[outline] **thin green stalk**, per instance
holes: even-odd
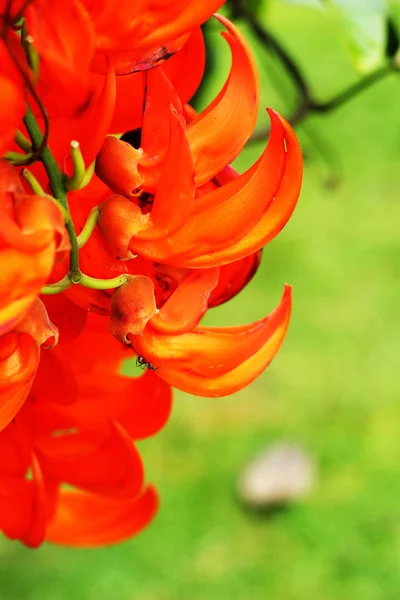
[[[50,185],[53,195],[64,209],[69,212],[68,202],[65,189],[64,176],[59,167],[48,145],[46,145],[41,154],[41,160],[45,168],[49,178]],[[34,149],[39,148],[43,140],[43,135],[30,108],[28,108],[24,121],[26,127],[31,138],[32,144]],[[65,224],[69,234],[71,246],[70,261],[70,271],[74,272],[79,271],[79,262],[77,238],[72,219]]]

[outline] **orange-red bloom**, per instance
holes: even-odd
[[[172,405],[172,386],[200,396],[223,396],[244,388],[268,366],[285,338],[291,311],[291,288],[287,285],[275,311],[250,324],[231,327],[207,327],[201,322],[208,309],[227,301],[245,286],[257,270],[263,246],[280,232],[295,208],[301,185],[302,163],[298,141],[288,122],[268,108],[271,130],[266,148],[256,163],[240,176],[230,165],[252,134],[258,113],[259,83],[255,62],[248,43],[237,27],[224,17],[216,15],[233,58],[229,75],[218,96],[199,115],[187,104],[200,83],[204,68],[204,40],[199,26],[221,4],[221,0],[131,1],[73,0],[69,2],[0,0],[0,83],[7,97],[0,110],[0,175],[0,532],[33,548],[46,541],[84,548],[115,543],[136,534],[153,519],[159,503],[155,489],[147,483],[136,441],[154,435],[167,423]],[[125,359],[134,359],[144,372],[137,378],[120,375]]]
[[[153,518],[157,508],[157,497],[153,488],[144,486],[144,474],[140,457],[132,441],[153,435],[165,424],[171,409],[170,387],[149,371],[136,379],[116,375],[114,369],[125,354],[124,349],[110,339],[99,317],[92,317],[79,341],[62,342],[54,349],[45,351],[35,380],[24,406],[12,423],[0,433],[0,478],[3,490],[0,519],[0,527],[8,537],[20,539],[29,546],[35,546],[46,540],[69,545],[90,546],[114,543],[137,533]],[[99,366],[95,350],[99,343],[108,347],[109,358],[99,380]],[[29,468],[33,470],[33,480],[26,479]],[[74,487],[69,490],[62,489],[64,483]],[[18,494],[23,494],[23,503],[18,498]],[[76,383],[71,389],[71,379]],[[34,501],[39,495],[40,503]]]
[[[0,335],[10,332],[24,316],[46,282],[52,270],[57,251],[61,250],[63,254],[69,249],[62,214],[52,201],[44,197],[25,193],[16,171],[9,163],[0,159],[0,259],[1,263],[0,276]]]

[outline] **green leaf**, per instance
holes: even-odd
[[[358,70],[365,72],[375,69],[383,60],[385,51],[386,35],[386,0],[321,0],[322,4],[339,29],[351,59]]]

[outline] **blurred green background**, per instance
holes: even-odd
[[[399,115],[400,82],[394,74],[331,114],[311,118],[296,128],[306,155],[304,185],[299,206],[287,227],[264,251],[262,266],[254,279],[242,294],[207,317],[209,322],[228,324],[250,322],[263,316],[277,304],[284,281],[294,285],[294,309],[288,336],[277,358],[259,380],[236,396],[220,399],[203,399],[177,394],[172,419],[162,434],[141,444],[149,479],[158,485],[162,501],[160,513],[150,528],[137,538],[113,548],[82,551],[46,546],[35,552],[9,542],[0,542],[0,600],[102,600],[114,598],[121,600],[306,600],[396,600],[400,597],[398,500],[400,489],[396,403],[400,393],[398,370],[400,273],[400,138]],[[318,481],[314,493],[288,510],[263,519],[244,512],[235,499],[235,480],[240,469],[266,444],[285,440],[299,443],[310,452],[318,464]],[[317,98],[327,99],[359,78],[326,18],[308,8],[280,5],[271,12],[268,25],[300,63]],[[250,36],[259,64],[263,92],[260,125],[266,124],[265,105],[289,113],[294,101],[293,92],[277,66]],[[208,99],[218,90],[229,66],[225,43],[215,30],[215,70],[205,94]],[[235,166],[245,169],[261,154],[264,143],[248,145]]]

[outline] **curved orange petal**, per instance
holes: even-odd
[[[196,175],[196,185],[201,185],[208,181],[235,158],[240,152],[253,131],[258,113],[260,87],[256,65],[249,45],[245,38],[234,24],[220,14],[214,16],[225,26],[229,33],[221,33],[229,44],[232,54],[232,65],[228,79],[222,91],[207,109],[199,114],[197,118],[188,125],[187,132],[189,143],[194,160]]]
[[[31,522],[29,527],[21,538],[23,543],[31,548],[37,548],[43,541],[46,533],[47,515],[47,498],[43,475],[40,465],[34,453],[32,456],[32,479],[31,483],[33,488],[33,495],[32,499],[33,505],[33,513]]]
[[[191,394],[208,397],[217,397],[229,395],[243,389],[258,377],[270,363],[278,351],[285,337],[289,322],[291,308],[290,295],[286,290],[286,300],[285,295],[278,310],[282,307],[282,313],[280,319],[271,335],[259,349],[242,362],[229,371],[221,373],[221,370],[217,370],[216,375],[206,376],[181,367],[169,367],[160,369],[159,374],[166,382],[175,387]],[[284,300],[285,306],[281,306]]]
[[[30,335],[23,333],[9,333],[4,336],[0,337],[0,432],[13,419],[23,404],[28,395],[32,385],[39,362],[40,354],[40,347],[37,346],[34,339]]]
[[[109,433],[105,438],[102,433],[86,430],[67,433],[62,431],[59,435],[43,437],[36,440],[36,452],[45,475],[53,479],[67,483],[93,493],[116,497],[132,498],[136,496],[142,488],[144,475],[141,458],[130,438],[122,426],[115,422],[110,425]],[[75,423],[71,420],[69,428],[79,427],[79,422]]]
[[[58,248],[64,253],[67,247],[65,240],[67,235],[61,213],[57,207],[48,198],[23,193],[17,173],[9,163],[0,159],[0,260],[2,267],[0,271],[0,335],[10,331],[24,316],[42,287],[48,279],[52,269]]]
[[[141,495],[134,499],[126,501],[109,499],[85,493],[62,490],[55,513],[47,528],[46,540],[53,543],[78,547],[94,547],[105,546],[123,541],[137,534],[151,522],[158,510],[158,496],[153,486],[148,486]]]
[[[210,259],[215,253],[243,239],[267,211],[278,192],[285,166],[286,158],[284,142],[284,129],[278,115],[270,109],[271,133],[266,149],[255,165],[242,175],[202,197],[199,202],[203,202],[206,197],[207,209],[192,214],[181,229],[164,240],[160,240],[152,244],[148,244],[137,238],[132,239],[130,250],[134,253],[139,253],[156,261],[188,266],[194,261],[202,260],[201,266],[219,266]],[[208,261],[208,265],[202,264]]]
[[[168,148],[162,168],[161,175],[150,214],[150,220],[147,228],[137,233],[137,237],[142,240],[155,240],[170,235],[185,224],[192,210],[195,193],[193,162],[185,132],[178,114],[171,104],[169,112],[169,141]]]
[[[160,333],[165,334],[181,334],[185,332],[192,331],[198,324],[208,307],[208,301],[219,280],[219,267],[202,270],[196,270],[190,271],[178,286],[157,314],[151,321],[151,327]]]
[[[211,253],[207,256],[199,256],[186,261],[179,261],[180,266],[186,266],[192,268],[204,268],[212,266],[225,264],[245,257],[263,247],[277,235],[286,224],[295,209],[301,188],[303,172],[302,154],[298,140],[290,125],[284,118],[280,116],[286,133],[285,137],[287,150],[286,168],[278,191],[272,203],[255,226],[240,241],[226,248]]]
[[[39,95],[45,103],[46,109],[55,107],[57,115],[57,106],[52,96],[53,102],[49,102],[50,98],[46,96],[46,91],[57,89],[59,101],[63,104],[64,112],[67,105],[70,111],[78,110],[87,100],[89,94],[88,79],[90,65],[95,46],[95,38],[93,25],[86,11],[79,0],[70,0],[66,2],[54,2],[50,0],[37,0],[29,3],[25,12],[25,17],[29,33],[34,38],[34,46],[40,57],[39,82]],[[68,98],[68,104],[63,101],[63,96]]]
[[[124,393],[120,394],[113,415],[115,420],[119,422],[126,430],[132,439],[139,440],[152,436],[165,426],[171,413],[172,405],[172,391],[169,385],[162,380],[153,372],[147,370],[140,378],[130,379],[129,384]]]
[[[159,368],[157,372],[162,378],[165,368],[199,375],[203,377],[213,377],[224,374],[238,366],[260,350],[275,334],[289,318],[291,305],[291,288],[286,286],[280,303],[276,309],[266,317],[254,323],[237,327],[198,327],[192,332],[174,336],[160,335],[149,326],[143,336],[138,336],[132,339],[132,345],[137,353],[143,356],[152,364]]]
[[[111,418],[119,423],[133,440],[138,440],[146,438],[155,434],[167,423],[172,407],[172,389],[152,371],[146,370],[142,376],[134,378],[115,374],[108,374],[100,379],[91,373],[81,373],[78,380],[80,392],[79,401],[63,410],[63,414],[78,419],[81,426],[94,427],[104,429],[104,421]]]
[[[157,188],[158,182],[160,177],[161,167],[167,153],[170,136],[170,123],[171,105],[175,108],[178,115],[182,115],[182,103],[169,79],[161,67],[146,72],[146,87],[145,102],[141,136],[141,143],[144,153],[139,165],[139,171],[145,182],[144,187],[146,191],[154,192]]]

